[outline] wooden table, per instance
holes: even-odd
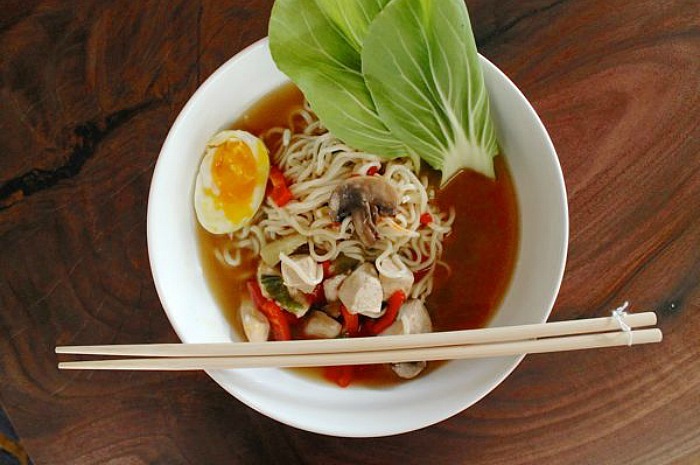
[[[582,0],[468,1],[480,51],[509,75],[534,105],[549,130],[560,157],[569,195],[571,234],[567,271],[551,320],[602,316],[624,300],[632,300],[633,310],[657,310],[665,338],[663,345],[528,357],[502,385],[474,407],[432,428],[395,437],[359,440],[325,437],[278,424],[236,401],[202,373],[132,373],[58,372],[54,345],[177,341],[156,295],[149,268],[146,243],[146,203],[153,167],[170,124],[200,83],[233,54],[265,35],[272,0],[100,2],[7,1],[3,2],[0,23],[0,372],[2,401],[35,464],[165,463],[350,463],[617,464],[700,463],[700,28],[700,9],[695,1]]]

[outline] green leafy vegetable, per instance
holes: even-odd
[[[335,276],[336,275],[342,274],[352,270],[361,262],[354,258],[347,256],[344,254],[340,253],[335,260],[331,262],[329,270],[331,275]]]
[[[261,248],[260,255],[264,263],[269,266],[274,266],[280,261],[279,256],[281,252],[287,255],[291,254],[308,241],[302,236],[298,234],[293,235],[287,236],[267,244]]]
[[[494,176],[492,159],[498,152],[496,137],[490,116],[489,99],[485,85],[467,10],[462,0],[394,0],[375,18],[366,36],[362,55],[363,73],[382,120],[392,133],[432,166],[442,170],[444,183],[462,168],[471,168],[490,177]]]
[[[270,48],[277,66],[298,85],[327,128],[351,147],[389,157],[416,154],[442,173],[443,184],[462,168],[471,168],[490,177],[494,177],[493,158],[499,151],[490,114],[489,101],[466,7],[461,0],[276,0],[270,23]]]
[[[391,157],[406,155],[406,149],[389,131],[380,119],[361,71],[360,41],[374,15],[390,0],[276,0],[272,12],[269,27],[270,48],[272,56],[279,69],[290,77],[302,91],[325,126],[340,139],[355,148]]]
[[[284,284],[282,277],[277,275],[266,275],[262,274],[259,279],[260,286],[264,294],[279,304],[284,309],[300,317],[304,315],[311,305],[303,299],[296,300],[290,293]]]
[[[358,53],[361,53],[363,41],[369,26],[373,19],[384,7],[391,0],[315,0],[319,7],[331,22],[337,27],[348,42]]]

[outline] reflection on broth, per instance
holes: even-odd
[[[244,341],[251,331],[270,339],[368,336],[378,334],[457,330],[486,326],[504,296],[513,271],[518,245],[518,211],[512,180],[504,156],[495,157],[495,181],[474,172],[462,172],[439,190],[439,174],[424,166],[417,172],[410,159],[385,160],[346,153],[349,149],[333,139],[327,154],[297,161],[290,155],[279,155],[297,143],[303,151],[324,138],[332,137],[316,124],[309,130],[313,114],[304,107],[304,97],[295,86],[289,83],[261,99],[232,126],[263,139],[269,150],[271,166],[265,201],[251,223],[259,226],[257,233],[248,227],[226,234],[213,235],[198,225],[198,237],[204,272],[217,301],[237,335]],[[387,385],[414,376],[420,367],[378,365],[352,368],[296,369],[302,374],[331,380],[339,384]],[[347,155],[348,160],[332,183],[314,183],[316,164],[326,176],[335,168],[330,160]],[[284,321],[275,322],[274,309],[262,308],[268,322],[259,323],[260,299],[282,305]],[[296,214],[293,207],[299,194],[314,208]],[[427,186],[420,183],[420,177],[431,180]],[[313,235],[313,241],[299,231]],[[306,129],[306,137],[297,135]]]

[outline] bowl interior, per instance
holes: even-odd
[[[215,133],[230,126],[240,113],[264,95],[288,80],[277,70],[270,56],[267,41],[263,39],[241,52],[223,65],[198,89],[177,118],[164,144],[153,176],[148,205],[148,246],[153,276],[160,299],[171,323],[183,342],[225,342],[237,339],[208,288],[199,258],[195,232],[196,222],[192,201],[194,180],[206,141]],[[475,403],[500,383],[515,367],[523,357],[502,357],[489,359],[450,362],[420,379],[388,388],[353,387],[342,389],[299,376],[287,370],[273,369],[217,370],[207,373],[227,391],[261,413],[298,428],[330,435],[358,437],[382,436],[415,430],[446,419]],[[549,315],[559,288],[564,267],[568,235],[568,217],[564,184],[557,157],[546,130],[524,96],[494,65],[483,58],[484,71],[500,142],[510,166],[516,189],[520,214],[520,248],[512,282],[500,308],[490,324],[496,326],[544,322]]]

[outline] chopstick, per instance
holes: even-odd
[[[348,339],[304,340],[254,343],[154,344],[81,346],[58,346],[55,350],[57,354],[161,357],[200,357],[299,354],[372,351],[377,350],[445,346],[514,341],[528,339],[621,330],[618,321],[611,317],[596,318],[524,325],[444,332]],[[631,328],[635,328],[655,325],[657,321],[655,313],[647,312],[636,314],[623,314],[622,319]]]
[[[304,367],[407,362],[419,360],[444,360],[467,359],[577,350],[628,345],[630,336],[634,345],[661,342],[663,333],[658,329],[644,329],[639,331],[589,334],[533,340],[473,345],[401,349],[395,350],[381,350],[370,352],[352,352],[245,356],[229,357],[153,358],[63,362],[58,365],[59,369],[128,370],[158,370],[167,371],[277,367]]]
[[[442,360],[489,357],[534,353],[554,352],[660,342],[663,337],[659,329],[620,331],[620,323],[613,317],[591,319],[449,332],[366,338],[255,343],[119,345],[95,346],[65,346],[56,348],[56,353],[121,356],[164,357],[155,358],[61,362],[59,369],[170,370],[191,370],[224,368],[287,367],[362,364],[425,360]],[[631,329],[656,324],[656,315],[652,312],[636,314],[624,314],[620,317]]]

